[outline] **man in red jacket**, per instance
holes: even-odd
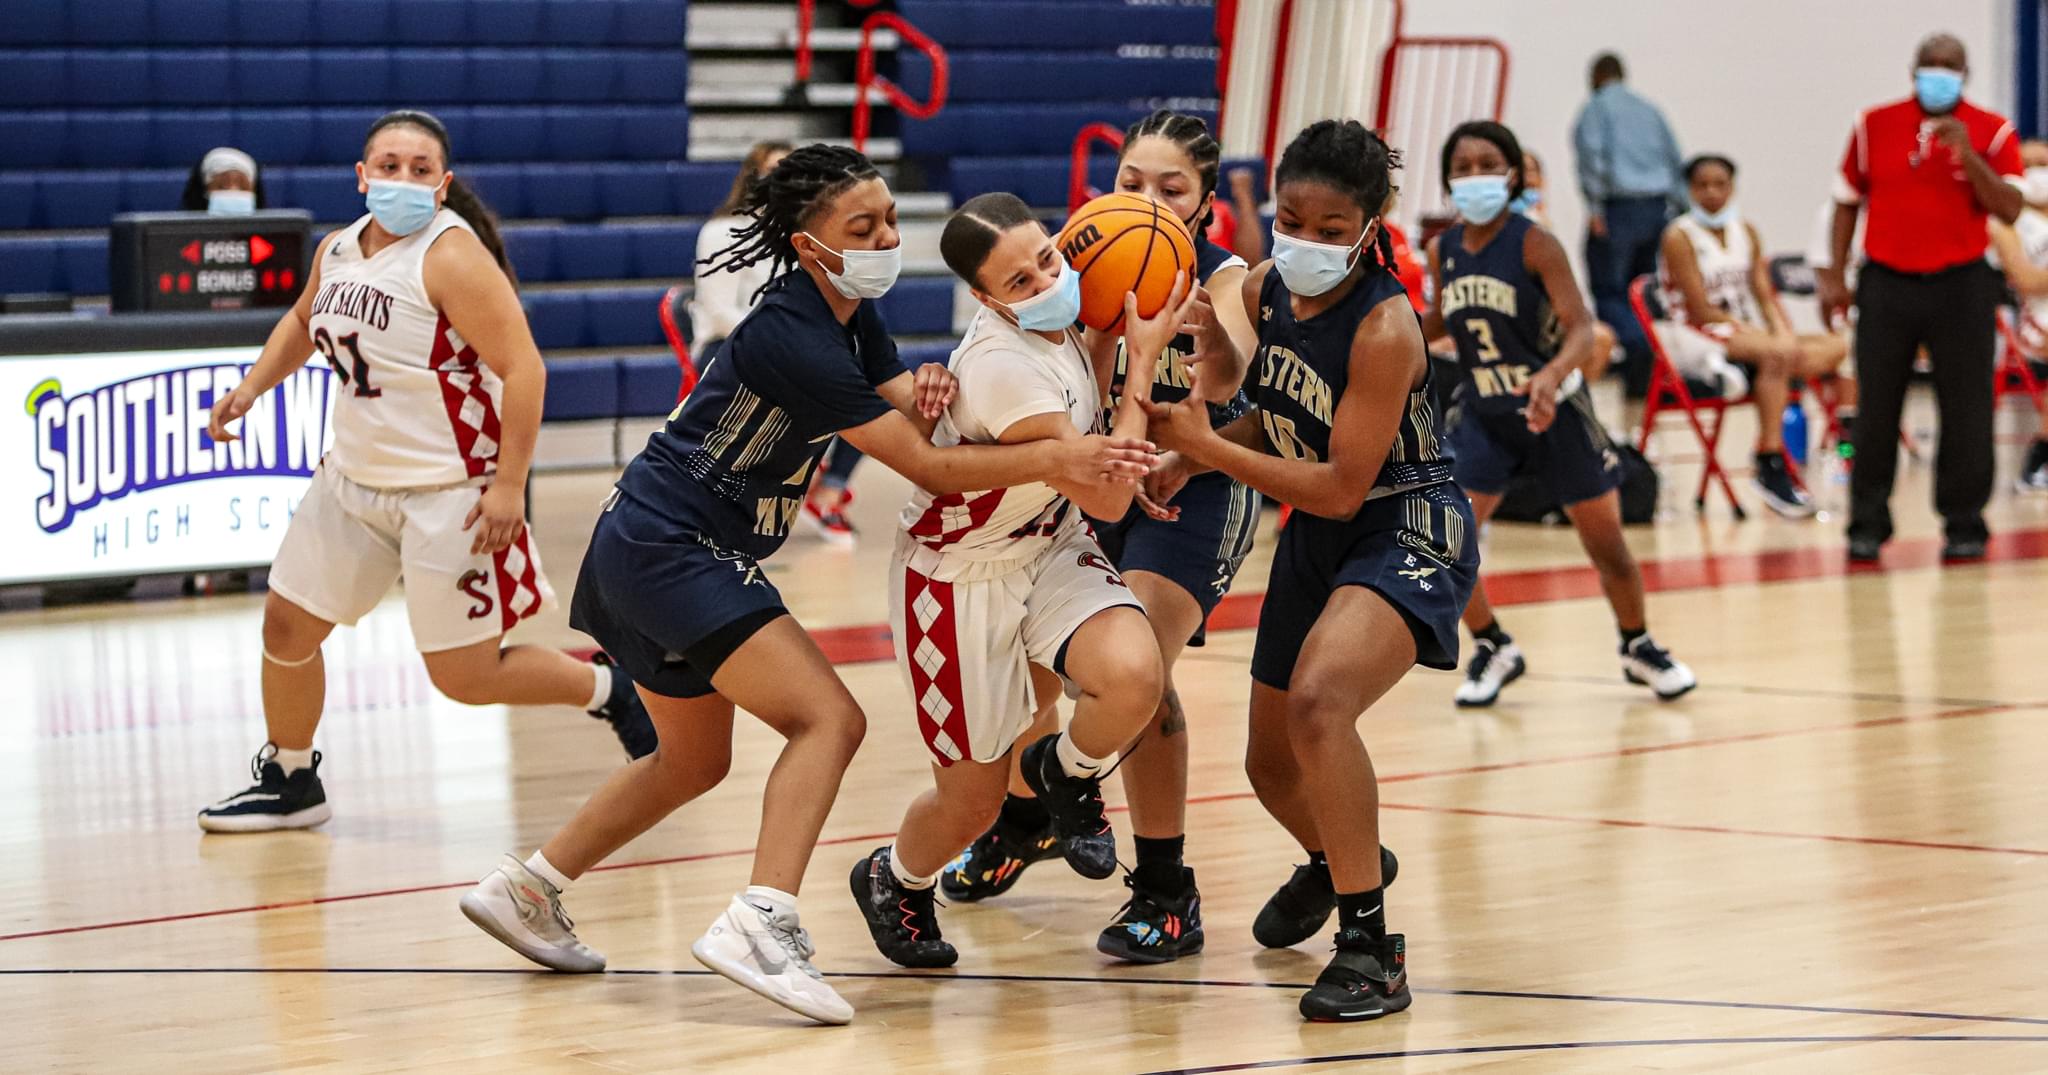
[[[1945,561],[1981,560],[1988,533],[1982,514],[1993,486],[1992,373],[2000,280],[1985,261],[1988,215],[2012,223],[2023,206],[2018,138],[2009,120],[1961,99],[1968,68],[1964,45],[1950,34],[1925,38],[1916,54],[1913,97],[1867,110],[1857,119],[1836,183],[1831,266],[1820,273],[1822,308],[1830,317],[1854,304],[1858,315],[1855,352],[1862,402],[1852,432],[1856,461],[1850,484],[1849,559],[1873,563],[1892,533],[1889,499],[1896,470],[1901,412],[1915,357],[1923,345],[1929,353],[1940,415],[1934,503],[1946,522]],[[1859,213],[1867,211],[1864,264],[1853,296],[1843,277]]]

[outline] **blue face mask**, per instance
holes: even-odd
[[[1027,299],[1005,304],[1016,319],[1020,329],[1048,332],[1062,331],[1077,322],[1081,309],[1081,300],[1079,274],[1061,256],[1059,277],[1055,285]]]
[[[1533,189],[1527,189],[1509,203],[1509,210],[1525,215],[1536,209],[1542,205],[1542,191]]]
[[[1353,264],[1353,255],[1365,241],[1365,232],[1355,244],[1344,247],[1298,239],[1278,233],[1277,226],[1272,235],[1274,264],[1286,288],[1295,296],[1312,297],[1326,293],[1342,282],[1350,272]]]
[[[397,181],[368,180],[367,206],[379,225],[392,234],[401,237],[417,232],[431,221],[438,211],[435,196],[438,188]]]
[[[1719,212],[1710,213],[1697,204],[1690,207],[1689,214],[1695,221],[1708,228],[1718,230],[1726,229],[1736,218],[1735,204],[1731,201],[1723,206]]]
[[[1470,224],[1481,225],[1494,221],[1508,206],[1510,185],[1507,175],[1474,175],[1451,180],[1449,185],[1451,199],[1461,218]]]
[[[1947,68],[1935,67],[1923,67],[1916,70],[1914,77],[1915,95],[1924,111],[1934,114],[1944,114],[1952,110],[1961,99],[1964,82],[1963,74]]]
[[[209,192],[207,212],[211,215],[248,215],[256,211],[254,191],[222,189]]]

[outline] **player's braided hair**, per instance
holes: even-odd
[[[1151,136],[1164,138],[1179,147],[1195,165],[1204,198],[1217,190],[1220,171],[1221,147],[1210,131],[1206,122],[1199,117],[1160,108],[1127,128],[1117,162],[1120,168],[1125,153],[1141,138]],[[1214,223],[1213,205],[1196,225],[1198,233]]]
[[[1482,120],[1464,122],[1456,127],[1447,138],[1441,151],[1440,172],[1444,189],[1448,192],[1452,159],[1458,142],[1468,138],[1489,142],[1500,151],[1511,170],[1510,198],[1519,197],[1525,190],[1525,155],[1516,137],[1510,129],[1497,122]]]
[[[1296,180],[1320,182],[1352,198],[1365,212],[1368,221],[1382,215],[1393,191],[1392,172],[1401,165],[1401,154],[1386,143],[1381,136],[1353,120],[1326,119],[1315,122],[1300,132],[1285,149],[1275,172],[1276,189]],[[1383,270],[1393,272],[1396,264],[1392,242],[1383,220],[1374,245],[1375,260]]]
[[[731,271],[767,261],[775,277],[798,261],[791,239],[828,210],[835,198],[859,182],[879,177],[879,172],[861,152],[845,147],[811,143],[792,150],[773,170],[749,183],[737,211],[754,219],[735,231],[733,243],[700,262],[709,271]]]
[[[467,222],[493,258],[516,286],[517,278],[507,255],[495,215],[488,205],[457,175],[450,179],[444,202],[445,207],[455,212]],[[368,156],[368,145],[379,132],[391,127],[408,126],[424,131],[436,139],[442,150],[444,170],[454,164],[449,134],[441,120],[425,111],[407,109],[388,112],[374,122],[366,135],[364,155]]]

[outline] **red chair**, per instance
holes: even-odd
[[[2048,401],[2044,401],[2044,385],[2032,368],[2042,357],[2027,346],[2019,332],[2020,319],[2025,315],[2011,307],[2000,306],[1997,321],[2001,341],[1998,360],[1994,370],[1994,406],[2015,391],[2024,392],[2038,413],[2048,406]]]
[[[679,284],[669,289],[661,299],[658,318],[667,339],[678,360],[681,374],[678,398],[678,404],[691,392],[698,379],[698,371],[691,356],[694,335],[687,305],[695,292],[691,284]]]
[[[1646,452],[1658,418],[1671,410],[1681,412],[1701,447],[1703,455],[1703,472],[1695,497],[1696,508],[1703,511],[1710,485],[1718,483],[1738,520],[1746,518],[1746,512],[1718,458],[1717,449],[1727,411],[1730,407],[1754,403],[1753,395],[1735,399],[1695,394],[1671,361],[1656,328],[1657,318],[1648,292],[1655,279],[1651,274],[1636,278],[1629,287],[1630,305],[1652,350],[1653,368],[1636,449]],[[1794,466],[1788,454],[1788,468]]]

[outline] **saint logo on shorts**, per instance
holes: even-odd
[[[1085,567],[1090,567],[1103,571],[1106,575],[1106,581],[1112,585],[1121,586],[1126,585],[1117,573],[1115,568],[1102,554],[1095,552],[1083,552],[1077,558],[1077,565]]]
[[[493,608],[493,599],[487,588],[490,581],[490,572],[473,569],[464,573],[458,580],[457,588],[473,599],[477,603],[468,610],[468,618],[472,620],[486,618]]]

